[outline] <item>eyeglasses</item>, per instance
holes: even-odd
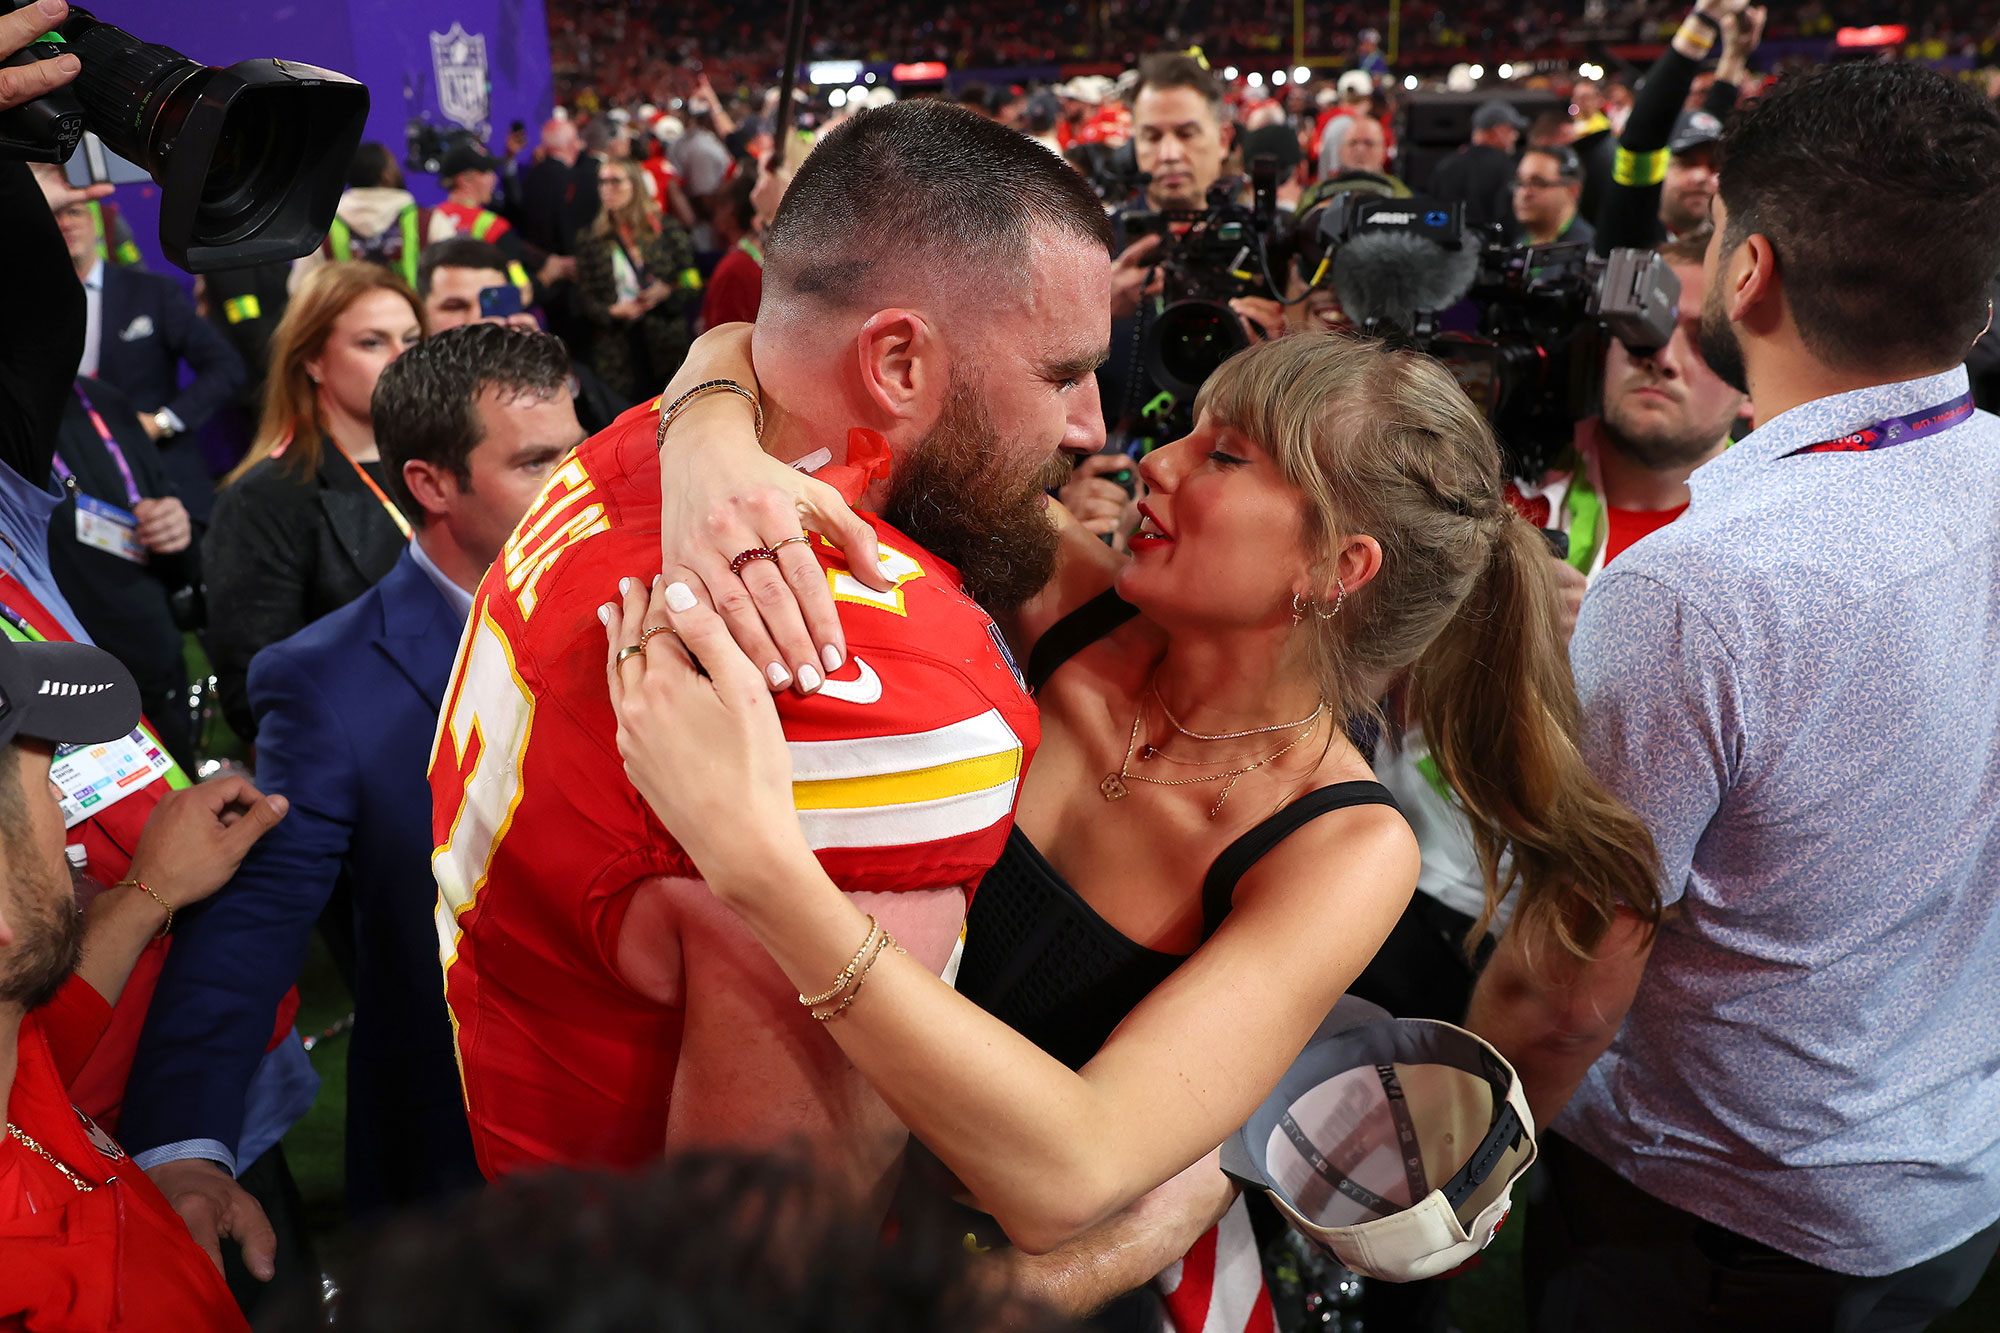
[[[1529,190],[1544,190],[1562,188],[1574,182],[1558,178],[1517,177],[1514,182],[1515,188]]]
[[[623,186],[629,187],[630,181],[622,175],[609,175],[600,177],[600,187]]]

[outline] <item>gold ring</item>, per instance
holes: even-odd
[[[643,655],[645,650],[643,643],[621,647],[615,659],[615,665],[622,667],[623,663],[632,657]]]
[[[795,536],[787,538],[773,544],[769,549],[774,553],[786,546],[796,543],[810,543],[810,535],[801,533]]]
[[[639,637],[635,646],[638,651],[643,652],[649,640],[654,636],[661,633],[668,633],[672,632],[669,626],[660,625],[646,629]]]

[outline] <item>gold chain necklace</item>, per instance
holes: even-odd
[[[53,1166],[80,1192],[92,1192],[95,1187],[58,1159],[39,1143],[10,1121],[6,1126],[8,1134]]]
[[[1173,714],[1157,690],[1157,670],[1149,683],[1149,690],[1169,723],[1181,734],[1191,739],[1210,742],[1242,738],[1250,736],[1284,731],[1316,721],[1326,707],[1324,700],[1306,717],[1290,722],[1232,732],[1210,734],[1193,731],[1183,726]]]
[[[1125,756],[1118,772],[1105,776],[1099,788],[1107,801],[1116,801],[1129,794],[1128,780],[1170,787],[1197,785],[1215,781],[1228,780],[1208,815],[1211,820],[1217,818],[1228,796],[1242,776],[1274,761],[1300,744],[1312,734],[1325,707],[1323,703],[1301,723],[1285,724],[1301,727],[1300,733],[1279,749],[1247,765],[1202,777],[1174,780],[1153,778],[1130,772],[1130,766],[1137,748],[1143,717],[1143,705],[1135,720]]]

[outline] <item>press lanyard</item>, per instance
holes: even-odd
[[[1837,438],[1801,447],[1781,456],[1787,458],[1810,454],[1877,451],[1913,442],[1941,432],[1964,421],[1974,410],[1972,395],[1967,393],[1945,403],[1904,416],[1894,417],[1862,428]]]
[[[761,267],[762,261],[761,249],[751,237],[742,237],[738,243],[738,248],[748,255]]]
[[[350,464],[362,481],[380,503],[407,542],[413,538],[413,531],[407,519],[400,509],[356,460],[335,442],[334,446]]]
[[[81,402],[88,417],[120,472],[129,506],[135,508],[142,498],[126,458],[100,414],[96,410],[80,385],[73,385],[74,391]],[[73,471],[58,453],[52,457],[53,469],[60,480],[72,491],[77,489]]]

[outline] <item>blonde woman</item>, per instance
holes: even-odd
[[[273,337],[263,412],[256,439],[242,463],[225,479],[203,547],[209,630],[206,639],[229,724],[247,741],[255,734],[245,686],[250,662],[258,651],[351,601],[384,576],[400,556],[413,530],[395,502],[375,441],[370,401],[380,371],[427,332],[422,304],[398,275],[376,264],[353,262],[322,265],[302,281]]]
[[[1194,433],[1146,457],[1144,521],[1126,558],[1065,522],[1062,562],[1050,587],[1007,628],[1041,706],[1042,742],[1023,780],[1011,842],[971,902],[958,989],[871,937],[871,925],[817,866],[792,811],[791,763],[763,674],[684,585],[637,586],[608,614],[611,685],[627,773],[705,878],[805,996],[826,993],[866,941],[865,990],[842,989],[825,1030],[907,1124],[1024,1249],[1057,1247],[1197,1162],[1248,1117],[1381,944],[1411,896],[1418,868],[1415,839],[1348,735],[1395,678],[1408,677],[1431,749],[1472,815],[1492,902],[1516,897],[1510,940],[1561,957],[1586,955],[1620,919],[1650,930],[1659,914],[1652,845],[1642,825],[1600,789],[1577,755],[1577,706],[1540,539],[1501,498],[1499,451],[1489,428],[1443,368],[1426,358],[1343,337],[1307,336],[1266,344],[1227,363],[1202,390]],[[719,341],[687,373],[745,379],[749,366]],[[640,655],[620,652],[661,623]]]
[[[701,286],[688,236],[679,223],[663,215],[646,190],[642,167],[628,160],[600,161],[598,184],[604,210],[577,246],[577,296],[582,313],[594,331],[588,362],[613,390],[632,401],[656,393],[678,369],[690,346],[689,313],[700,304]]]

